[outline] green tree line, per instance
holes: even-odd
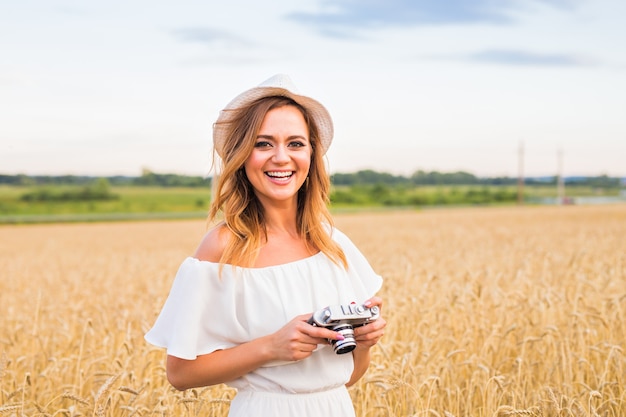
[[[389,173],[370,170],[362,170],[352,173],[336,173],[331,176],[331,182],[336,186],[375,185],[400,186],[481,185],[515,185],[519,180],[515,177],[480,177],[464,171],[450,172],[427,171],[419,170],[409,176],[395,175]],[[113,186],[148,186],[171,187],[207,187],[211,185],[212,177],[190,176],[177,174],[157,173],[145,169],[140,176],[111,176],[105,177],[109,184]],[[91,184],[98,178],[91,176],[74,176],[70,175],[56,176],[4,175],[0,174],[0,184],[20,186],[63,185],[82,185],[86,186]],[[597,188],[618,188],[626,179],[604,175],[596,176],[566,177],[564,181],[565,185],[587,186]],[[523,182],[528,185],[557,185],[557,176],[548,177],[526,177]]]
[[[145,169],[140,176],[110,176],[102,177],[65,175],[59,176],[48,176],[26,175],[22,174],[16,175],[4,175],[0,174],[0,184],[16,186],[61,186],[65,185],[80,186],[89,186],[99,179],[105,179],[111,186],[147,186],[170,187],[206,187],[211,185],[211,177],[194,176],[166,173],[156,173]]]
[[[331,176],[333,185],[344,185],[348,186],[370,184],[425,186],[450,185],[515,185],[519,182],[517,177],[480,177],[464,171],[450,172],[427,171],[419,170],[408,176],[403,176],[369,170],[363,170],[352,173],[338,173]],[[600,188],[618,188],[626,179],[604,175],[600,176],[581,176],[564,178],[565,185],[586,186]],[[556,185],[558,179],[555,175],[547,177],[529,177],[523,179],[526,185],[548,186]]]

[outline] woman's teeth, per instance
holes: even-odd
[[[267,175],[273,178],[287,178],[293,175],[293,172],[291,171],[287,172],[266,172],[266,176]]]

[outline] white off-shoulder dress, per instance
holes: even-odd
[[[355,302],[361,303],[375,294],[382,285],[382,278],[376,274],[366,259],[345,234],[334,228],[331,236],[343,249],[348,261],[347,270],[333,262],[321,252],[304,259],[281,265],[259,268],[237,268],[226,264],[219,277],[219,264],[188,257],[181,264],[168,297],[154,325],[144,338],[150,343],[167,349],[169,355],[193,361],[197,356],[232,347],[275,332],[296,316],[310,313],[325,306]],[[271,363],[226,384],[237,389],[237,394],[231,403],[229,417],[250,416],[345,417],[354,416],[354,410],[346,385],[353,370],[353,354],[336,355],[329,345],[319,345],[313,355],[301,361]]]

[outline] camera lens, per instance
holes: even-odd
[[[342,324],[333,328],[333,330],[343,335],[345,340],[331,340],[331,344],[336,354],[344,354],[352,351],[356,346],[356,342],[354,336],[353,327],[348,324]]]

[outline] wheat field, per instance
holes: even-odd
[[[362,380],[350,389],[358,416],[626,416],[626,205],[603,206],[479,208],[336,215],[336,224],[358,245],[385,280],[383,313],[388,323],[386,334],[373,352],[371,368]],[[0,416],[226,416],[233,391],[223,386],[177,392],[167,384],[164,368],[165,352],[144,343],[143,336],[158,314],[180,262],[194,250],[205,230],[204,221],[182,221],[0,226]]]

